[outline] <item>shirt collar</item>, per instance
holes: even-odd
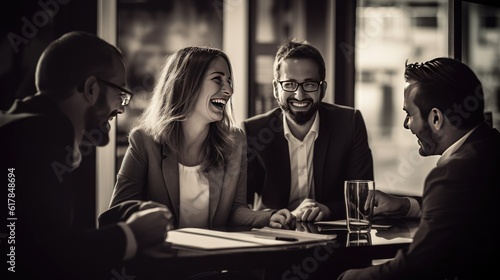
[[[305,137],[303,138],[306,139],[311,136],[308,136],[312,134],[313,134],[314,138],[314,140],[316,140],[319,134],[319,114],[320,113],[316,112],[313,123],[309,131]],[[283,125],[285,138],[286,138],[289,142],[292,136],[295,140],[296,139],[291,132],[291,131],[286,120],[286,114],[283,114]]]
[[[439,166],[448,159],[449,159],[454,152],[459,149],[466,140],[472,133],[477,127],[478,126],[476,126],[449,147],[444,151],[442,155],[437,162],[437,164],[435,165]]]

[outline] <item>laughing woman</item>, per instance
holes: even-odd
[[[247,204],[246,193],[247,172],[246,151],[246,141],[243,132],[234,126],[230,99],[233,93],[231,64],[226,54],[216,48],[202,47],[187,47],[176,52],[168,58],[161,72],[150,102],[129,135],[129,146],[118,174],[111,202],[111,207],[133,200],[152,200],[166,205],[175,214],[175,228],[192,227],[212,229],[226,229],[231,226],[261,227],[266,226],[281,228],[293,223],[293,217],[286,208],[273,213],[251,210]]]

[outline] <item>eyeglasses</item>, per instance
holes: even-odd
[[[300,85],[304,91],[307,92],[312,92],[317,91],[319,87],[323,82],[324,81],[318,81],[320,82],[314,81],[308,81],[301,83],[296,82],[292,81],[278,81],[280,84],[283,90],[289,92],[293,92],[297,90]]]
[[[126,89],[108,81],[98,78],[96,79],[99,81],[100,81],[109,86],[112,87],[117,90],[120,91],[120,97],[122,101],[121,105],[123,106],[127,106],[130,102],[134,94],[130,91]]]

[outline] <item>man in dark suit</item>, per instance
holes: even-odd
[[[355,269],[344,272],[339,278],[343,280],[354,279],[476,279],[482,275],[494,275],[498,274],[496,257],[500,248],[500,242],[491,229],[498,219],[497,208],[500,191],[500,133],[485,122],[484,113],[484,97],[481,83],[471,69],[459,61],[449,58],[437,58],[426,62],[406,65],[405,75],[404,108],[407,114],[403,125],[417,137],[420,147],[419,152],[422,156],[441,155],[435,168],[431,170],[425,180],[422,200],[419,211],[414,211],[421,216],[419,227],[409,247],[399,251],[395,258],[383,264],[362,269]],[[380,212],[404,212],[411,207],[407,200],[377,193],[375,197],[377,206],[385,208]]]
[[[123,275],[124,261],[131,259],[143,250],[164,244],[167,228],[172,222],[171,213],[162,205],[145,201],[136,207],[143,210],[128,216],[125,222],[117,223],[98,229],[82,230],[74,220],[75,204],[74,187],[77,183],[73,172],[79,165],[82,157],[89,151],[89,147],[106,145],[109,141],[110,120],[124,111],[133,94],[124,88],[126,76],[124,60],[118,49],[94,35],[81,32],[71,32],[56,40],[45,49],[38,62],[35,75],[38,93],[23,100],[17,100],[9,110],[0,113],[0,132],[2,136],[1,155],[1,167],[8,180],[8,206],[7,227],[8,242],[3,242],[7,250],[1,253],[9,256],[6,269],[10,275],[9,279],[30,279],[110,279],[117,275]],[[87,205],[95,205],[90,200]]]
[[[298,221],[315,221],[325,219],[337,219],[345,218],[344,181],[350,179],[373,179],[373,163],[371,151],[368,144],[366,127],[361,113],[357,109],[322,102],[327,86],[325,79],[325,62],[319,51],[307,42],[288,41],[280,47],[275,57],[274,68],[273,93],[278,103],[279,107],[261,115],[255,116],[244,121],[244,128],[247,136],[248,148],[248,199],[255,209],[272,209],[288,208],[296,217]]]

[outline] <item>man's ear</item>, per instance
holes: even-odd
[[[444,122],[444,115],[439,108],[432,108],[428,116],[428,123],[431,128],[435,131],[438,131],[442,129]]]
[[[94,76],[89,76],[85,81],[83,85],[83,93],[84,97],[89,103],[89,104],[93,105],[96,103],[98,96],[100,92],[100,87],[97,78]]]
[[[327,82],[325,81],[323,81],[321,85],[321,89],[320,100],[321,102],[325,96],[327,87]]]
[[[273,94],[276,100],[277,99],[278,101],[278,82],[275,78],[273,81]]]

